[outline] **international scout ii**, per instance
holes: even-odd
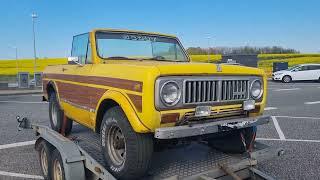
[[[211,147],[230,152],[241,153],[251,149],[254,142],[257,124],[269,121],[269,117],[261,117],[266,103],[266,77],[263,71],[255,68],[234,65],[220,64],[198,63],[191,62],[188,55],[178,39],[174,36],[156,33],[109,29],[99,29],[73,37],[72,50],[69,65],[50,66],[45,69],[43,79],[44,98],[49,101],[49,114],[51,127],[59,133],[63,129],[66,134],[70,133],[73,121],[85,126],[100,134],[101,142],[101,148],[106,164],[106,168],[116,177],[122,179],[130,179],[142,177],[149,167],[153,152],[164,145],[181,140],[202,139]]]

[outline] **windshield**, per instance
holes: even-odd
[[[117,59],[152,60],[177,61],[187,61],[187,58],[177,40],[173,38],[163,37],[152,35],[126,33],[100,32],[96,32],[96,39],[98,55],[102,58],[107,59]]]
[[[287,69],[288,70],[290,71],[299,67],[300,67],[300,65],[297,65],[293,66]]]

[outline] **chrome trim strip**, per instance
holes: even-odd
[[[84,106],[74,103],[63,98],[61,98],[61,102],[62,101],[76,107],[82,109],[86,110],[90,112],[95,112],[95,110],[86,106]]]

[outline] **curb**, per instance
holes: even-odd
[[[37,94],[41,94],[44,92],[40,91],[38,92],[19,92],[13,93],[15,92],[11,93],[0,93],[0,96],[7,96],[18,95],[22,95]]]

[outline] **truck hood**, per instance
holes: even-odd
[[[161,76],[174,75],[207,75],[211,74],[232,75],[260,75],[264,74],[264,71],[260,69],[256,68],[249,67],[236,65],[221,64],[219,65],[221,70],[222,71],[217,71],[217,64],[209,63],[186,62],[178,62],[156,61],[132,61],[123,60],[115,62],[114,63],[118,64],[123,64],[131,66],[144,67],[154,67],[158,69]],[[107,63],[112,63],[114,62],[109,62]]]

